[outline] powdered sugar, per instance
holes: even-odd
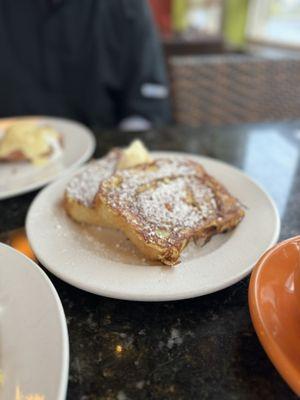
[[[199,170],[195,170],[195,164],[187,162],[186,159],[183,163],[181,159],[160,159],[156,160],[155,164],[152,168],[148,166],[145,174],[145,168],[136,169],[132,170],[130,169],[122,171],[118,175],[127,185],[128,189],[148,184],[156,180],[160,180],[168,178],[189,176],[194,176],[199,175]]]
[[[202,198],[204,199],[206,194],[210,201],[206,202],[202,202],[199,206],[201,210],[187,202],[187,186],[193,179],[178,178],[166,183],[160,184],[154,191],[148,190],[140,194],[137,198],[136,207],[145,220],[152,223],[161,228],[167,228],[180,226],[182,228],[193,228],[196,226],[208,215],[208,211],[213,194],[211,190],[204,186],[198,186],[198,191],[203,192]]]
[[[112,176],[113,173],[115,172],[117,163],[121,153],[117,150],[113,150],[105,157],[99,160],[90,162],[85,169],[78,174],[74,176],[72,180],[69,183],[66,189],[66,192],[69,197],[76,200],[87,207],[91,206],[92,203],[102,181]]]
[[[116,174],[114,178],[102,185],[101,190],[111,207],[121,210],[123,215],[130,223],[142,228],[149,240],[164,240],[172,243],[181,232],[197,228],[204,220],[215,217],[217,207],[212,190],[202,183],[201,178],[205,171],[199,165],[186,160],[172,159],[162,159],[156,161],[154,165],[146,170],[142,167],[134,170],[125,170]]]

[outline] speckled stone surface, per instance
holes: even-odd
[[[296,398],[275,370],[261,346],[251,323],[247,302],[248,278],[220,292],[203,297],[179,302],[161,303],[142,303],[113,300],[86,293],[68,285],[49,274],[61,298],[67,318],[70,340],[70,373],[67,400],[122,400],[147,399],[151,400],[232,399],[292,399]],[[151,131],[141,134],[131,134],[116,132],[96,132],[98,142],[96,156],[100,156],[113,146],[127,144],[135,137],[141,137],[150,149],[184,151],[215,157],[241,168],[258,181],[273,197],[278,207],[282,221],[281,240],[300,233],[300,121],[287,123],[246,125],[208,129],[171,128],[155,132]],[[23,225],[27,209],[35,193],[0,202],[0,232]]]

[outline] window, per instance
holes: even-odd
[[[300,47],[300,0],[251,0],[249,6],[249,11],[247,29],[247,38],[252,41],[273,45],[295,46]]]

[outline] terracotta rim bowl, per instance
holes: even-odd
[[[258,337],[267,354],[278,371],[284,379],[296,394],[300,396],[300,236],[297,236],[280,243],[276,245],[269,250],[260,258],[252,272],[249,289],[249,305],[251,317]]]

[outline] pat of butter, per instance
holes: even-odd
[[[123,150],[122,155],[118,163],[118,169],[124,169],[136,166],[137,165],[153,161],[148,151],[144,145],[140,140],[134,140],[130,145],[130,146]]]

